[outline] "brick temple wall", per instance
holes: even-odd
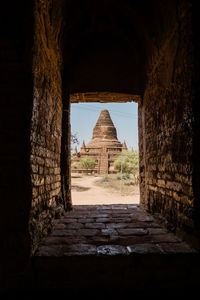
[[[194,135],[193,146],[193,160],[194,164],[193,180],[194,202],[194,218],[195,230],[200,236],[200,200],[199,202],[200,196],[200,171],[199,173],[200,167],[200,144],[199,140],[200,122],[199,108],[200,88],[200,55],[199,57],[200,49],[200,38],[199,40],[200,34],[199,18],[198,7],[198,3],[194,3],[192,12],[193,18],[193,33],[194,55],[194,63],[195,61],[194,69],[193,84],[195,89],[194,96],[193,108],[194,120],[194,130],[193,137]]]
[[[194,122],[193,118],[192,103],[193,99],[192,76],[193,68],[192,49],[192,29],[189,8],[187,6],[178,8],[174,27],[169,31],[163,44],[153,51],[154,54],[151,69],[148,75],[148,81],[144,96],[143,102],[139,107],[139,121],[140,173],[141,203],[151,212],[156,213],[160,213],[164,220],[169,226],[183,237],[187,239],[192,231],[195,236],[193,211],[194,207],[193,180],[192,182],[193,170],[192,160],[193,126]],[[195,244],[195,238],[190,236],[189,241]]]
[[[62,7],[59,0],[56,6],[52,1],[36,1],[35,18],[34,55],[33,61],[34,81],[34,97],[32,121],[31,144],[31,162],[32,194],[32,206],[30,220],[30,232],[32,240],[32,253],[36,248],[39,240],[51,230],[53,219],[63,212],[63,201],[61,193],[61,172],[60,168],[61,150],[62,114],[62,91],[61,68],[61,51],[59,45],[59,35],[61,27],[61,15]]]

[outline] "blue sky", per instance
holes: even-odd
[[[126,103],[77,103],[71,104],[71,130],[72,134],[76,133],[79,141],[78,150],[81,146],[84,139],[86,146],[92,137],[93,129],[98,119],[101,110],[106,109],[109,111],[112,120],[116,128],[118,140],[122,142],[125,140],[129,149],[138,149],[138,122],[137,111],[138,107],[137,103],[133,102]]]

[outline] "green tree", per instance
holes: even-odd
[[[135,180],[135,184],[136,183],[138,175],[139,169],[139,155],[137,150],[133,150],[124,152],[120,155],[118,157],[115,161],[114,164],[114,169],[120,171],[118,172],[133,174]]]
[[[80,168],[85,169],[94,169],[96,165],[96,161],[94,159],[87,157],[85,157],[81,159],[80,162]]]

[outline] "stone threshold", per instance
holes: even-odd
[[[200,268],[200,258],[199,253],[192,249],[184,242],[161,226],[152,216],[147,213],[139,205],[100,205],[90,206],[86,206],[74,206],[73,211],[66,213],[62,218],[55,220],[54,228],[51,234],[42,241],[35,255],[32,259],[33,281],[34,288],[44,291],[66,291],[67,293],[77,291],[100,291],[109,290],[118,297],[120,292],[124,295],[126,291],[136,292],[153,291],[153,295],[159,289],[177,291],[179,295],[185,286],[189,291],[194,290],[199,286]]]
[[[78,205],[74,206],[72,211],[66,213],[59,219],[55,220],[53,230],[50,235],[43,239],[34,257],[61,257],[84,256],[94,256],[98,257],[105,256],[114,256],[119,255],[128,256],[136,254],[142,255],[153,254],[159,255],[170,254],[193,254],[198,253],[186,243],[182,241],[172,233],[168,231],[151,215],[146,212],[143,208],[138,205],[118,205]]]

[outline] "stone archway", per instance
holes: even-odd
[[[47,14],[41,14],[38,8],[47,9],[39,4],[36,10],[35,46],[34,69],[35,73],[34,82],[35,87],[34,92],[35,98],[33,113],[32,160],[38,160],[38,164],[33,165],[33,207],[30,219],[41,219],[41,229],[37,228],[37,222],[32,222],[39,236],[46,233],[51,222],[46,222],[50,213],[52,220],[58,207],[63,210],[65,205],[61,188],[61,171],[60,166],[62,126],[61,121],[65,105],[64,101],[69,101],[67,92],[73,94],[73,101],[85,101],[86,97],[93,101],[98,97],[97,89],[105,94],[100,95],[99,102],[102,96],[109,97],[109,93],[114,91],[130,93],[134,100],[138,100],[138,94],[142,99],[139,105],[140,164],[142,202],[151,212],[161,213],[171,227],[185,235],[193,229],[193,210],[195,206],[192,181],[193,167],[192,159],[193,129],[193,111],[192,107],[193,89],[191,80],[193,63],[189,54],[193,47],[191,41],[191,27],[186,25],[192,23],[188,13],[189,6],[174,7],[171,3],[168,7],[168,14],[172,16],[170,24],[166,25],[163,20],[158,20],[163,26],[163,39],[160,38],[160,29],[151,23],[151,33],[148,26],[149,18],[144,19],[141,26],[140,19],[129,18],[129,22],[134,19],[132,26],[132,36],[126,35],[127,26],[124,24],[123,32],[119,31],[118,20],[111,30],[105,11],[105,3],[95,12],[98,16],[100,11],[104,12],[107,20],[102,28],[103,35],[93,18],[94,25],[92,31],[88,31],[88,23],[80,33],[78,44],[82,41],[89,41],[73,51],[77,44],[73,37],[79,27],[79,21],[83,22],[82,17],[76,23],[72,23],[71,35],[67,28],[64,32],[65,43],[62,52],[58,33],[62,31],[62,19],[68,15],[69,11],[62,11],[61,7],[57,10],[49,10]],[[66,192],[69,196],[69,181],[65,175],[64,185]],[[157,48],[150,42],[153,31],[157,40]],[[89,2],[88,9],[92,17],[95,7]],[[130,5],[134,16],[140,7]],[[83,93],[87,88],[86,80],[91,86],[91,93]],[[110,30],[116,34],[108,41],[108,34]],[[150,8],[155,12],[159,9],[163,12],[159,5]],[[182,60],[186,62],[185,67],[188,72],[183,72]],[[77,93],[83,91],[81,99],[77,99]],[[54,12],[54,23],[51,27],[51,16]],[[120,66],[121,70],[117,79],[115,74]],[[113,57],[113,44],[118,49]],[[94,67],[93,61],[98,62],[99,69]],[[185,143],[185,152],[182,151],[182,143]],[[86,62],[92,68],[84,68]],[[140,25],[140,29],[137,35],[135,30]],[[92,47],[88,47],[90,41],[94,42]],[[143,58],[144,51],[140,51],[143,46],[146,54]],[[64,71],[61,72],[62,57]],[[184,41],[189,40],[186,48]],[[144,64],[138,65],[144,58]],[[114,14],[120,10],[118,6]],[[180,31],[185,33],[179,37]],[[100,49],[98,40],[102,42]],[[117,97],[113,95],[112,102]],[[85,71],[86,77],[81,75]],[[71,7],[73,13],[75,9]],[[173,16],[178,16],[178,20]]]
[[[113,1],[78,1],[31,0],[24,3],[11,4],[3,1],[1,12],[0,40],[1,46],[1,119],[3,123],[1,134],[1,197],[2,201],[1,218],[1,236],[5,243],[2,256],[4,263],[3,273],[0,277],[4,286],[13,285],[21,285],[21,273],[29,263],[30,253],[33,253],[42,237],[50,231],[54,217],[65,209],[61,189],[61,166],[60,162],[61,150],[63,103],[69,99],[62,86],[72,93],[78,93],[85,90],[96,91],[115,91],[142,95],[139,111],[141,162],[140,168],[143,203],[152,213],[158,213],[169,226],[192,244],[199,248],[200,209],[199,200],[199,171],[200,167],[199,154],[199,51],[199,19],[198,10],[193,1]]]

